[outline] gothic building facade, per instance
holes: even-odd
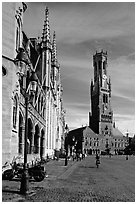
[[[27,116],[28,124],[28,137],[27,142],[28,160],[39,157],[53,156],[55,150],[59,151],[62,147],[64,139],[65,117],[65,112],[63,106],[63,89],[61,83],[60,70],[60,66],[58,62],[57,55],[56,35],[54,31],[52,40],[49,22],[49,11],[47,7],[45,10],[45,16],[42,35],[42,38],[29,38],[23,31],[23,15],[28,6],[24,3],[18,2],[4,2],[2,5],[2,76],[2,155],[3,163],[6,161],[10,161],[14,156],[23,155],[24,150],[25,118],[25,91],[29,92],[28,117]],[[29,81],[33,71],[35,72],[38,80],[37,87],[35,94],[32,94],[30,90]]]

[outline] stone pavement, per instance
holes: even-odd
[[[63,159],[59,159],[58,161],[54,160],[50,160],[47,164],[45,164],[47,176],[46,177],[42,182],[30,182],[29,185],[30,194],[28,195],[32,196],[33,194],[32,187],[33,189],[33,184],[36,186],[40,187],[45,185],[45,182],[48,180],[56,180],[57,178],[62,179],[66,179],[72,172],[77,166],[77,164],[80,162],[69,160],[68,159],[68,164],[69,165],[65,166],[65,160]],[[20,187],[20,181],[14,180],[13,181],[3,180],[2,183],[2,201],[5,202],[18,202],[25,201],[25,200],[24,196],[20,195],[20,191],[19,193]]]
[[[95,156],[89,156],[81,161],[69,161],[67,167],[64,166],[65,162],[64,160],[55,161],[51,161],[45,165],[48,173],[48,178],[46,178],[41,182],[37,182],[33,180],[29,181],[29,186],[30,194],[26,196],[19,194],[20,186],[20,181],[3,181],[3,194],[2,201],[5,202],[68,202],[135,202],[135,158],[131,157],[128,161],[122,156],[114,156],[111,158],[104,156],[101,157],[101,164],[97,170],[95,163]]]

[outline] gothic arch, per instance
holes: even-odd
[[[13,128],[16,129],[17,127],[17,119],[18,105],[19,99],[18,94],[15,94],[13,97],[13,121],[12,119],[13,123]]]
[[[34,119],[31,114],[30,116],[29,114],[28,119],[30,119],[31,120],[33,128],[33,132],[34,131],[35,121],[34,123]]]
[[[39,94],[38,101],[38,111],[40,114],[41,108],[41,94]]]

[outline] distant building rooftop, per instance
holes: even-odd
[[[112,127],[112,133],[113,137],[124,137],[124,135],[117,129],[119,128],[116,128]]]

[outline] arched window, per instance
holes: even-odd
[[[16,128],[17,118],[17,104],[18,106],[17,100],[17,96],[14,97],[13,108],[13,128],[17,129]]]
[[[23,13],[21,8],[20,8],[16,10],[16,15],[15,13],[16,21],[16,50],[17,52],[20,46],[21,46],[22,40],[22,25],[23,21],[22,23],[23,14],[22,16]]]
[[[7,70],[3,65],[2,67],[2,76],[6,76],[7,74]]]
[[[37,86],[34,98],[34,106],[36,107],[33,107],[37,109],[37,105],[36,101],[37,103],[38,90],[38,86]]]
[[[43,118],[47,117],[46,116],[46,105],[44,103],[43,112]]]
[[[108,95],[107,94],[103,94],[103,103],[108,103]]]
[[[41,108],[41,95],[39,93],[38,102],[38,111],[40,114]]]
[[[106,74],[106,61],[104,61],[103,64],[103,73]]]

